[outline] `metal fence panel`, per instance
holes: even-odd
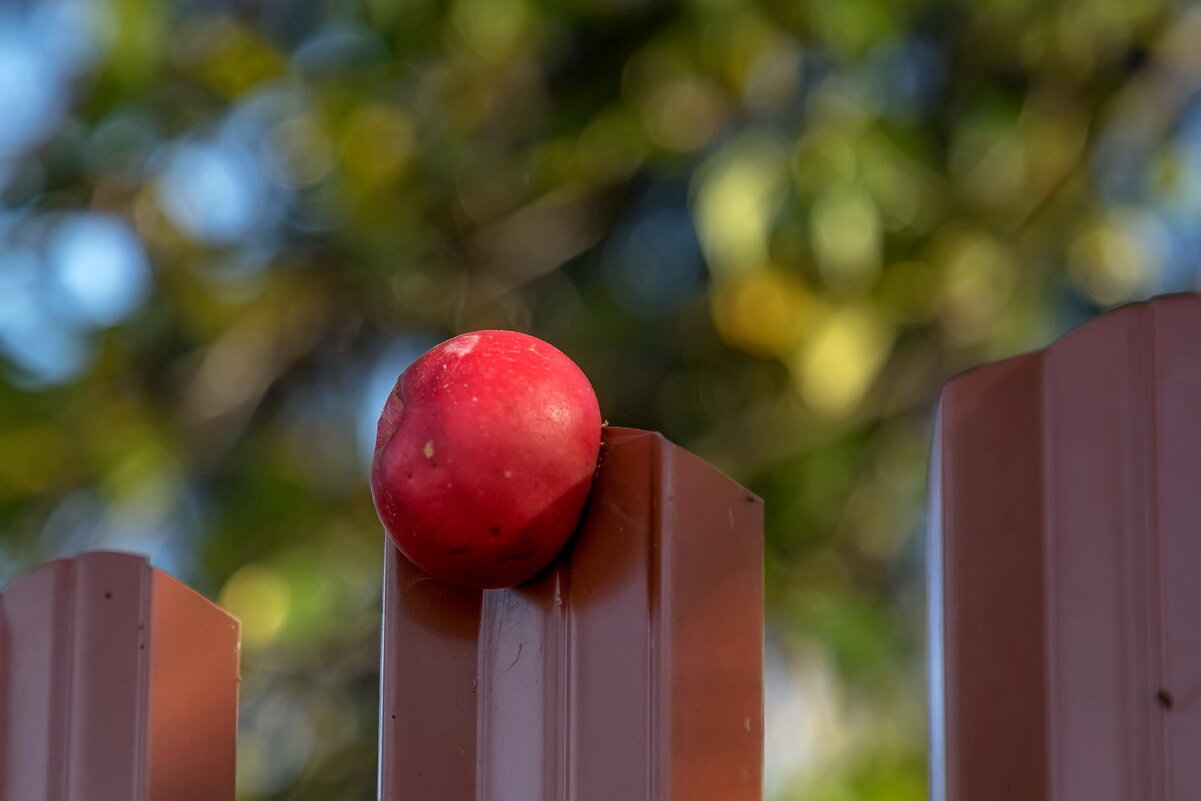
[[[0,592],[0,801],[225,801],[233,799],[238,661],[238,627],[236,621],[179,582],[149,566],[143,556],[98,552],[49,563]]]
[[[753,801],[761,799],[762,723],[762,506],[758,499],[693,456],[649,432],[608,429],[593,494],[580,529],[568,551],[542,577],[520,588],[479,592],[449,588],[417,571],[389,545],[385,578],[380,797],[386,801],[445,801],[481,798],[498,801]]]
[[[1081,327],[1046,349],[967,373],[949,382],[941,396],[932,475],[932,784],[936,801],[987,801],[1018,798],[1033,801],[1187,801],[1201,795],[1201,640],[1195,623],[1201,600],[1201,394],[1201,296],[1174,296],[1119,309]]]

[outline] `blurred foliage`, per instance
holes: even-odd
[[[463,330],[496,326],[532,331],[574,356],[595,383],[609,422],[662,430],[761,493],[768,505],[768,779],[770,799],[907,800],[924,797],[923,559],[920,538],[928,432],[938,383],[960,369],[1036,346],[1113,303],[1196,287],[1201,239],[1201,7],[1157,0],[841,0],[837,2],[597,0],[378,0],[296,3],[47,0],[0,10],[0,581],[58,555],[96,547],[137,549],[241,615],[246,638],[239,790],[244,799],[372,799],[381,540],[364,479],[374,415],[397,372],[431,343]]]

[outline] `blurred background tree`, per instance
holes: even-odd
[[[660,429],[762,494],[768,507],[768,799],[916,801],[925,795],[922,506],[929,427],[938,383],[960,369],[1036,346],[1113,303],[1197,287],[1201,223],[1201,6],[1155,0],[828,0],[821,2],[710,0],[330,0],[326,3],[45,0],[0,8],[0,582],[54,557],[91,547],[139,550],[241,616],[245,639],[239,790],[243,799],[373,799],[379,573],[383,544],[364,480],[375,416],[397,372],[432,343],[463,330],[497,326],[531,331],[565,349],[593,379],[610,423]]]

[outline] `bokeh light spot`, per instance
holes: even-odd
[[[257,160],[242,148],[233,145],[192,143],[178,146],[171,154],[159,179],[159,188],[165,210],[170,219],[190,235],[200,240],[217,244],[228,244],[239,241],[253,234],[266,216],[266,208],[269,198]]]
[[[129,225],[121,218],[97,214],[79,214],[66,217],[55,227],[49,247],[48,260],[68,310],[83,323],[98,326],[110,326],[116,324],[144,302],[149,293],[150,271],[144,247]]]
[[[214,15],[194,25],[186,47],[176,56],[179,63],[215,90],[229,97],[237,96],[281,74],[286,67],[286,60],[270,41],[254,30],[226,17]]]
[[[747,139],[734,145],[719,155],[699,177],[694,210],[698,233],[710,269],[717,275],[730,274],[758,267],[768,262],[768,233],[785,194],[787,174],[772,143]]]
[[[848,190],[836,190],[823,194],[814,205],[811,218],[811,235],[813,248],[826,283],[833,289],[862,286],[873,278],[880,267],[881,225],[878,210],[870,195],[860,191]]]
[[[288,619],[292,603],[289,586],[280,573],[268,566],[256,562],[242,567],[230,577],[220,591],[219,602],[222,607],[241,622],[242,639],[246,646],[256,648],[270,644],[282,630]]]
[[[17,26],[5,27],[10,21],[0,19],[0,157],[17,154],[39,141],[58,124],[66,101],[65,89],[49,55],[40,49],[35,41],[19,36]]]
[[[1115,222],[1107,220],[1089,226],[1077,234],[1070,247],[1068,261],[1069,273],[1099,305],[1112,305],[1142,296],[1153,284],[1154,265],[1150,254],[1133,233]]]
[[[649,136],[665,148],[682,153],[694,152],[707,144],[716,133],[724,117],[724,99],[713,85],[695,78],[685,77],[665,83],[646,99],[643,110],[643,116]]]
[[[832,418],[844,416],[853,410],[865,395],[883,364],[891,344],[892,334],[879,316],[865,308],[847,308],[832,313],[821,322],[797,353],[794,368],[802,398],[816,413]]]
[[[531,22],[531,13],[524,0],[458,0],[453,6],[450,17],[451,28],[457,40],[477,55],[489,61],[503,61],[516,49],[527,27]]]
[[[715,287],[712,299],[714,320],[720,334],[730,343],[752,352],[774,356],[783,356],[793,349],[811,320],[814,304],[811,293],[799,280],[778,270],[764,270],[737,277]]]
[[[282,121],[271,132],[268,164],[272,167],[271,176],[283,187],[294,189],[304,188],[317,184],[329,174],[334,164],[330,141],[316,118],[310,115],[298,114]]]
[[[977,342],[992,334],[992,327],[1012,294],[1016,278],[1013,254],[1006,245],[987,235],[970,229],[952,231],[941,236],[935,248],[941,255],[943,277],[940,298],[944,327],[949,337],[959,343]]]
[[[358,180],[370,185],[385,184],[402,172],[412,159],[416,142],[415,126],[410,116],[397,106],[384,103],[368,103],[355,110],[344,128],[340,149],[340,155],[346,170]]]
[[[7,354],[24,373],[12,377],[27,386],[35,387],[64,382],[74,377],[86,364],[90,356],[90,349],[82,334],[69,319],[62,319],[49,304],[51,300],[39,279],[40,263],[34,254],[21,250],[0,253],[0,350]]]

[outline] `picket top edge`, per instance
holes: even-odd
[[[740,482],[690,449],[671,440],[659,431],[618,426],[605,426],[601,456],[603,461],[604,448],[623,444],[628,441],[646,438],[653,440],[657,455],[661,458],[679,458],[696,463],[697,467],[706,470],[716,478],[735,486],[745,494],[753,497],[761,506],[764,500]]]
[[[1201,315],[1201,293],[1187,293],[1166,294],[1116,307],[1088,320],[1057,336],[1054,340],[1043,347],[1029,350],[983,364],[964,369],[944,380],[935,403],[937,418],[943,419],[942,411],[949,398],[954,402],[954,397],[963,390],[964,386],[991,379],[993,374],[1004,371],[1014,363],[1032,358],[1045,358],[1063,349],[1061,346],[1090,335],[1097,325],[1111,324],[1126,317],[1138,315],[1147,315],[1154,318],[1159,310],[1169,307],[1194,306]]]
[[[154,566],[145,554],[119,550],[99,549],[84,551],[71,556],[60,557],[44,563],[14,579],[6,585],[0,588],[0,602],[2,604],[4,595],[42,574],[59,570],[67,563],[91,562],[98,559],[109,561],[121,570],[149,570],[156,580],[164,580],[177,585],[225,616],[240,631],[240,621],[226,610],[205,595],[173,575]]]

